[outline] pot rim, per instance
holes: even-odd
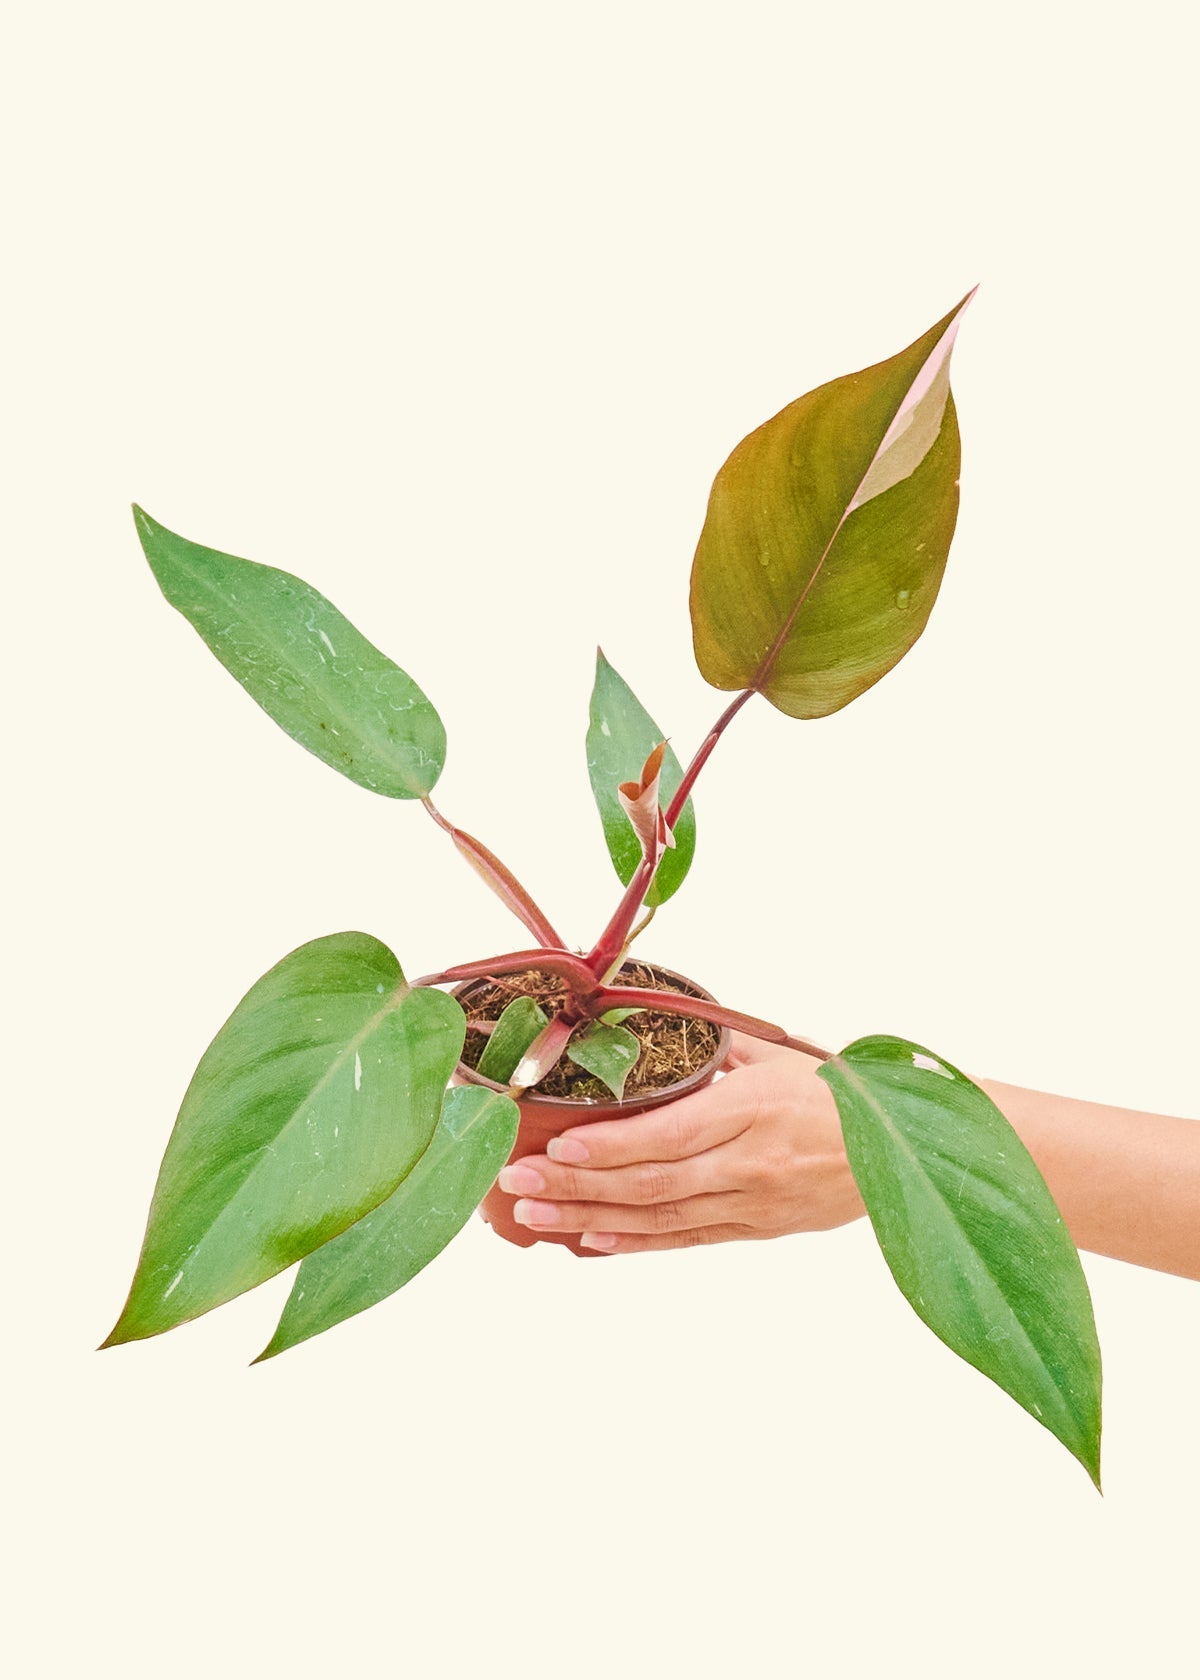
[[[661,1105],[692,1092],[709,1082],[727,1059],[732,1047],[732,1032],[722,1025],[715,1053],[701,1068],[695,1069],[683,1079],[653,1091],[645,1091],[630,1099],[549,1096],[532,1091],[525,1091],[518,1100],[522,1107],[553,1109],[573,1108],[582,1112],[608,1110],[631,1114]],[[676,983],[678,988],[686,987],[707,1001],[717,1002],[711,993],[690,978],[662,965],[638,958],[656,974]],[[506,1094],[509,1087],[481,1075],[472,1067],[460,1060],[455,1071],[455,1078]],[[463,996],[482,983],[478,978],[459,983],[450,993],[461,1003]]]

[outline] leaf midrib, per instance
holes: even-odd
[[[757,692],[763,692],[775,665],[810,594],[851,512],[856,510],[855,499],[879,458],[891,427],[921,371],[919,368],[901,394],[867,466],[855,486],[812,572],[771,647],[757,668],[748,687]]]

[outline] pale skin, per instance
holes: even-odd
[[[815,1073],[818,1061],[799,1053],[737,1034],[722,1078],[700,1091],[642,1116],[575,1127],[549,1143],[549,1155],[528,1156],[501,1172],[499,1187],[517,1197],[514,1217],[533,1231],[582,1232],[582,1245],[599,1253],[630,1253],[831,1229],[866,1214],[847,1162],[833,1095]],[[1200,1281],[1200,1122],[1079,1101],[986,1080],[978,1080],[1024,1142],[1044,1176],[1078,1248]]]

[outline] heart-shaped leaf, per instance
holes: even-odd
[[[477,1067],[480,1074],[501,1084],[508,1084],[518,1065],[548,1021],[546,1014],[532,998],[516,997],[506,1006],[496,1023]]]
[[[603,1082],[620,1101],[626,1081],[641,1055],[641,1042],[632,1032],[621,1026],[595,1022],[570,1040],[567,1052],[568,1059]]]
[[[382,943],[362,933],[342,933],[312,941],[287,956],[251,989],[210,1045],[192,1079],[166,1150],[130,1295],[106,1346],[162,1333],[254,1287],[332,1239],[390,1195],[424,1152],[437,1124],[443,1093],[461,1052],[466,1020],[456,999],[435,990],[408,988],[395,957]]]
[[[993,1380],[1050,1430],[1080,1460],[1099,1487],[1101,1392],[1100,1355],[1089,1292],[1076,1249],[1039,1171],[1015,1132],[985,1093],[953,1067],[908,1041],[882,1036],[861,1039],[818,1069],[836,1098],[850,1164],[888,1265],[902,1292],[921,1318],[953,1351]]]
[[[641,845],[622,807],[617,791],[618,784],[638,778],[647,757],[664,735],[599,649],[590,707],[587,740],[588,771],[608,850],[622,884],[628,885],[642,857]],[[688,799],[674,827],[675,846],[664,854],[644,903],[655,907],[671,897],[687,874],[695,850],[695,819],[693,803]],[[681,783],[683,771],[677,758],[668,745],[661,763],[660,790],[663,803],[667,804]]]
[[[458,1234],[507,1161],[516,1139],[520,1111],[510,1098],[479,1086],[450,1089],[445,1095],[440,1121],[428,1148],[395,1192],[365,1217],[303,1260],[274,1336],[258,1359],[267,1359],[376,1304],[404,1286]]]
[[[290,573],[200,546],[174,534],[135,506],[135,521],[145,554],[168,601],[190,621],[219,660],[286,733],[327,764],[363,787],[392,798],[420,798],[430,793],[442,770],[446,750],[445,731],[437,712],[414,681],[368,641],[324,596]]]
[[[787,715],[808,718],[830,715],[864,692],[902,658],[924,629],[940,585],[957,515],[960,447],[949,377],[950,352],[967,299],[906,350],[883,363],[825,385],[794,402],[738,444],[714,482],[692,572],[691,605],[696,660],[706,681],[721,689],[756,689]]]

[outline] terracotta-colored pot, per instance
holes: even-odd
[[[521,1116],[518,1136],[509,1159],[513,1163],[529,1155],[545,1155],[547,1143],[568,1129],[586,1123],[632,1117],[663,1105],[709,1084],[728,1055],[732,1042],[729,1030],[722,1027],[717,1050],[709,1063],[672,1085],[625,1100],[548,1098],[531,1092],[519,1101]],[[595,1257],[599,1251],[580,1248],[580,1233],[536,1232],[512,1219],[512,1211],[518,1198],[493,1186],[483,1201],[479,1211],[497,1234],[522,1248],[544,1241],[564,1246],[581,1257]],[[688,990],[714,1002],[710,993],[675,972],[650,963],[653,973],[676,988]],[[507,1088],[483,1077],[465,1063],[459,1062],[454,1078],[456,1083],[478,1084],[501,1092]],[[454,994],[467,1009],[471,992],[482,983],[473,980],[455,988]]]

